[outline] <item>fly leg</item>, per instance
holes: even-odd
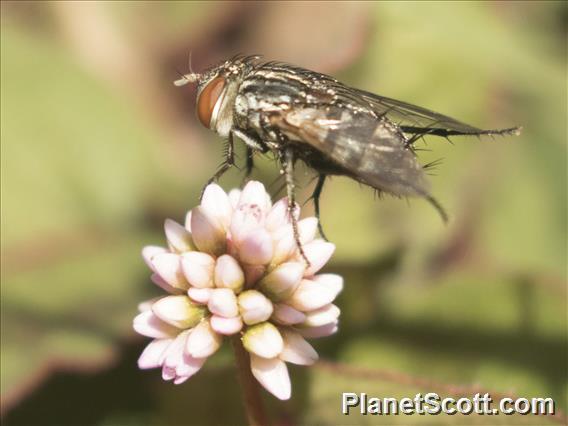
[[[246,151],[245,175],[243,181],[247,181],[249,178],[252,172],[254,165],[254,151],[251,147],[247,146]]]
[[[233,135],[231,131],[228,137],[226,148],[225,158],[223,162],[214,175],[207,181],[206,185],[202,188],[200,196],[200,200],[201,200],[208,185],[212,183],[217,181],[226,171],[234,165],[234,150]]]
[[[320,206],[319,201],[327,175],[321,174],[319,176],[311,198],[313,199],[314,205],[315,214],[317,221],[318,231],[321,236],[324,240],[329,241],[325,234],[322,227],[320,217]]]
[[[292,148],[288,147],[283,149],[283,155],[281,155],[281,160],[283,167],[283,171],[285,175],[288,200],[288,213],[291,219],[294,237],[296,244],[301,255],[308,267],[311,265],[303,249],[300,239],[297,220],[296,216],[294,214],[294,210],[296,209],[295,194],[294,171],[294,153]]]

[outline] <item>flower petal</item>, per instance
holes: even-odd
[[[187,340],[186,349],[186,353],[196,358],[204,358],[210,356],[218,350],[221,344],[222,337],[212,329],[209,320],[203,320],[193,329]]]
[[[169,252],[168,251],[168,250],[162,247],[156,246],[145,246],[142,251],[142,256],[144,260],[147,265],[152,271],[156,272],[156,271],[153,264],[152,263],[152,259],[155,255],[165,253]]]
[[[226,249],[226,232],[224,226],[219,217],[213,215],[202,207],[198,206],[192,210],[191,223],[192,236],[195,244],[199,250],[213,255],[218,256],[224,253]]]
[[[242,293],[238,296],[238,302],[240,314],[244,322],[248,325],[253,325],[268,320],[272,314],[273,310],[272,302],[260,292],[256,290],[249,290]]]
[[[183,274],[181,267],[180,257],[178,254],[170,253],[163,253],[153,256],[151,262],[156,271],[164,281],[171,286],[185,290],[188,288],[188,284]]]
[[[268,359],[256,356],[251,353],[251,369],[252,373],[262,386],[272,394],[281,400],[288,400],[291,395],[291,384],[286,364],[278,358]]]
[[[303,246],[304,253],[310,262],[310,266],[306,269],[305,275],[308,276],[312,275],[319,271],[328,261],[332,255],[335,250],[335,245],[332,243],[319,239],[311,242]]]
[[[213,276],[214,276],[215,260],[213,257],[205,253],[195,251],[193,252],[184,253],[181,257],[181,262],[182,270],[187,280],[191,286],[199,288],[210,288],[214,287]]]
[[[262,265],[267,264],[271,261],[273,254],[273,243],[270,234],[264,229],[258,229],[251,232],[243,238],[239,245],[239,255],[242,262],[254,265]]]
[[[245,186],[242,191],[239,199],[238,208],[244,205],[255,205],[259,207],[263,213],[265,217],[271,207],[270,197],[267,193],[262,183],[257,181],[251,180]]]
[[[230,335],[234,334],[238,332],[242,329],[243,323],[242,319],[238,316],[230,318],[221,317],[221,316],[214,315],[210,317],[210,322],[212,329],[218,333],[225,335]]]
[[[317,327],[336,322],[340,314],[340,310],[337,306],[332,304],[328,304],[316,310],[306,313],[306,320],[302,324],[302,326]]]
[[[249,352],[265,358],[273,358],[279,355],[283,348],[283,340],[281,335],[277,328],[272,324],[268,322],[265,322],[248,327],[242,338],[243,345]]]
[[[213,289],[209,288],[202,288],[190,287],[187,292],[188,297],[194,301],[200,304],[206,305],[210,299],[211,293]]]
[[[151,311],[144,311],[136,316],[133,321],[133,327],[136,332],[147,337],[158,339],[170,338],[175,336],[179,333],[179,329],[163,321],[159,318]]]
[[[299,285],[305,270],[305,264],[298,262],[288,262],[280,265],[260,281],[259,286],[262,292],[272,300],[278,302],[287,299],[292,295]]]
[[[242,190],[236,188],[229,191],[228,195],[230,203],[233,209],[237,209],[236,208],[240,199],[241,194]]]
[[[286,225],[291,223],[290,218],[288,212],[288,198],[284,197],[275,203],[270,211],[267,215],[266,219],[265,226],[268,231],[273,232],[279,228]],[[295,209],[296,212],[299,212],[299,209]]]
[[[299,365],[311,365],[319,359],[318,355],[314,348],[298,333],[290,330],[281,330],[284,341],[284,348],[279,357],[281,360],[293,363]]]
[[[175,373],[175,371],[179,364],[183,362],[184,348],[189,335],[190,335],[191,330],[185,330],[177,335],[175,339],[164,353],[162,357],[162,362],[164,366],[173,369]]]
[[[207,305],[210,313],[228,318],[237,316],[239,312],[237,302],[237,298],[235,294],[231,289],[225,288],[212,289],[210,298]]]
[[[192,302],[186,295],[172,295],[160,299],[152,305],[152,312],[162,320],[178,328],[183,329],[195,326],[205,315],[205,308]]]
[[[170,248],[177,253],[181,253],[193,250],[195,250],[195,246],[193,242],[191,234],[186,228],[174,221],[170,219],[166,219],[164,226],[165,233],[169,244]]]
[[[150,311],[152,306],[155,302],[161,298],[162,297],[154,297],[154,298],[140,302],[137,307],[139,312],[142,313],[140,312]]]
[[[317,231],[318,219],[314,217],[309,217],[304,219],[303,219],[298,222],[298,230],[301,244],[305,245],[313,241],[316,235]]]
[[[338,329],[338,321],[332,323],[317,327],[300,327],[296,328],[296,331],[303,336],[307,338],[316,338],[325,337],[334,334]]]
[[[162,356],[167,349],[174,340],[170,338],[168,339],[156,339],[150,342],[145,348],[140,356],[138,360],[138,367],[141,369],[147,369],[156,368],[161,365]]]
[[[177,364],[176,371],[175,369],[177,378],[174,380],[174,384],[179,384],[183,382],[198,372],[204,364],[207,358],[195,358],[189,355],[184,353],[182,357],[181,362]]]
[[[170,285],[157,273],[153,273],[151,276],[151,281],[167,292],[171,294],[180,294],[183,290],[179,288],[174,287]]]
[[[219,288],[228,288],[238,293],[242,290],[245,279],[244,273],[236,260],[231,255],[223,255],[218,258],[215,265],[214,276],[215,286]]]
[[[334,299],[342,291],[343,287],[343,277],[337,274],[326,273],[328,274],[319,274],[311,278],[311,280],[328,288],[327,289],[335,294]]]
[[[306,319],[306,315],[304,313],[297,310],[288,305],[284,304],[275,304],[274,307],[274,311],[272,315],[272,319],[280,324],[285,325],[290,325],[302,323]]]
[[[232,208],[229,198],[223,189],[219,185],[212,183],[207,186],[203,194],[201,201],[201,207],[210,215],[217,218],[221,223],[226,231],[227,230],[231,220]]]
[[[277,230],[272,233],[274,248],[274,252],[272,260],[272,265],[277,265],[290,259],[297,250],[297,246],[293,234],[293,229],[291,225],[287,225],[277,229]],[[301,259],[302,263],[303,259]]]
[[[336,287],[329,286],[321,282],[303,279],[297,289],[287,301],[285,302],[297,310],[304,312],[316,310],[332,302],[335,298],[337,294]]]

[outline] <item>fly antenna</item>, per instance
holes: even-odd
[[[192,51],[190,51],[188,60],[189,72],[188,74],[184,74],[179,71],[180,70],[176,71],[181,75],[181,78],[175,81],[174,80],[174,85],[179,87],[191,83],[197,82],[199,79],[200,75],[193,72],[191,63],[192,55]]]

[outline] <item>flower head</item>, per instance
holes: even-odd
[[[169,247],[146,246],[141,254],[152,271],[152,281],[166,291],[169,295],[140,304],[140,313],[134,318],[133,327],[139,333],[152,339],[139,358],[138,364],[141,369],[161,367],[163,378],[179,385],[200,369],[208,357],[218,350],[225,336],[239,335],[250,356],[252,374],[266,389],[280,399],[289,399],[291,391],[286,362],[302,365],[312,365],[319,357],[306,339],[330,335],[337,331],[339,308],[331,303],[342,289],[343,279],[336,274],[317,274],[331,256],[335,248],[331,243],[316,238],[317,221],[314,217],[299,220],[298,225],[300,240],[305,254],[310,262],[309,267],[300,254],[295,241],[286,197],[273,204],[263,185],[251,180],[242,191],[234,190],[227,194],[216,184],[209,185],[205,191],[200,205],[188,213],[184,226],[167,219],[164,227]]]

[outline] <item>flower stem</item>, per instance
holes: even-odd
[[[268,424],[260,394],[259,384],[252,374],[250,366],[250,358],[248,353],[243,346],[240,338],[237,334],[232,340],[238,374],[242,390],[243,400],[247,416],[249,426],[267,426]]]

